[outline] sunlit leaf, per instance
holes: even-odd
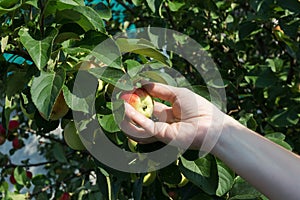
[[[52,49],[53,41],[56,36],[58,32],[58,30],[54,28],[52,28],[46,32],[49,34],[44,38],[42,40],[38,40],[34,39],[29,33],[27,28],[21,28],[19,32],[20,40],[30,55],[33,61],[37,67],[41,70],[45,67],[50,57]]]
[[[47,72],[41,71],[41,73],[38,77],[34,77],[33,81],[32,82],[31,91],[32,99],[35,105],[40,112],[41,113],[48,119],[49,119],[55,102],[59,95],[63,86],[65,80],[66,74],[64,70],[61,69],[56,72]]]

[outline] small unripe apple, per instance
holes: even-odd
[[[8,129],[11,133],[12,132],[19,128],[20,123],[16,120],[12,120],[10,121],[9,122]]]
[[[69,147],[75,150],[84,150],[86,149],[80,138],[79,133],[77,130],[73,121],[71,121],[65,126],[63,134],[65,142],[66,142]]]
[[[147,92],[147,91],[141,88],[139,88],[132,91],[127,91],[122,93],[120,97],[122,99],[128,103],[132,106],[139,112],[145,116],[149,118],[152,116],[153,110],[153,102],[152,98]]]

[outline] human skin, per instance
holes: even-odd
[[[270,199],[300,199],[300,157],[267,139],[242,125],[231,117],[222,112],[210,102],[189,90],[184,88],[178,88],[157,83],[148,83],[143,86],[152,97],[156,97],[170,102],[172,106],[170,107],[157,102],[154,103],[154,114],[158,119],[158,121],[154,121],[145,117],[133,109],[129,104],[125,104],[125,112],[126,116],[121,125],[122,130],[135,140],[142,143],[150,143],[156,141],[161,141],[167,144],[172,141],[172,144],[178,144],[181,148],[182,146],[200,150],[203,144],[205,137],[218,138],[216,141],[212,140],[205,140],[205,142],[213,142],[206,146],[211,146],[209,153],[213,154],[229,166],[233,170],[251,184],[258,190]]]

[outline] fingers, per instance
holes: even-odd
[[[175,101],[176,97],[176,91],[179,89],[171,86],[170,86],[158,83],[155,83],[149,82],[144,84],[143,83],[143,88],[147,90],[147,91],[152,97],[156,97],[161,99],[164,100],[168,101],[171,103],[173,103]]]
[[[158,121],[163,122],[171,123],[172,122],[176,121],[176,119],[174,117],[172,107],[170,107],[166,105],[159,102],[154,102],[154,106],[153,115],[158,118]]]
[[[150,134],[153,133],[154,122],[150,119],[149,119],[142,114],[138,112],[131,106],[127,103],[124,103],[125,107],[125,116],[126,114],[124,121],[119,125],[121,125],[121,129],[127,134],[133,137],[148,138],[152,136],[154,136]]]

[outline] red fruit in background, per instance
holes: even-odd
[[[9,181],[13,184],[16,184],[17,183],[13,175],[11,175],[9,179],[11,180]]]
[[[18,121],[16,120],[11,120],[9,123],[8,128],[9,132],[10,130],[11,132],[16,130],[19,126],[20,125]]]
[[[6,138],[6,132],[2,125],[0,123],[0,144],[1,146],[4,142],[5,144]]]
[[[32,179],[32,175],[33,177],[32,172],[28,171],[27,171],[26,172],[26,176],[30,179]]]
[[[2,125],[1,123],[0,125],[0,134],[6,134],[6,131]]]
[[[170,197],[174,200],[178,199],[178,193],[175,191],[169,191],[168,193],[169,197]]]
[[[17,137],[13,139],[12,144],[14,149],[19,149],[23,146],[22,145],[21,139],[20,141]]]
[[[3,135],[0,135],[0,145],[4,144],[5,143],[6,139]]]
[[[69,193],[68,192],[65,192],[60,196],[59,200],[71,200],[71,197]]]

